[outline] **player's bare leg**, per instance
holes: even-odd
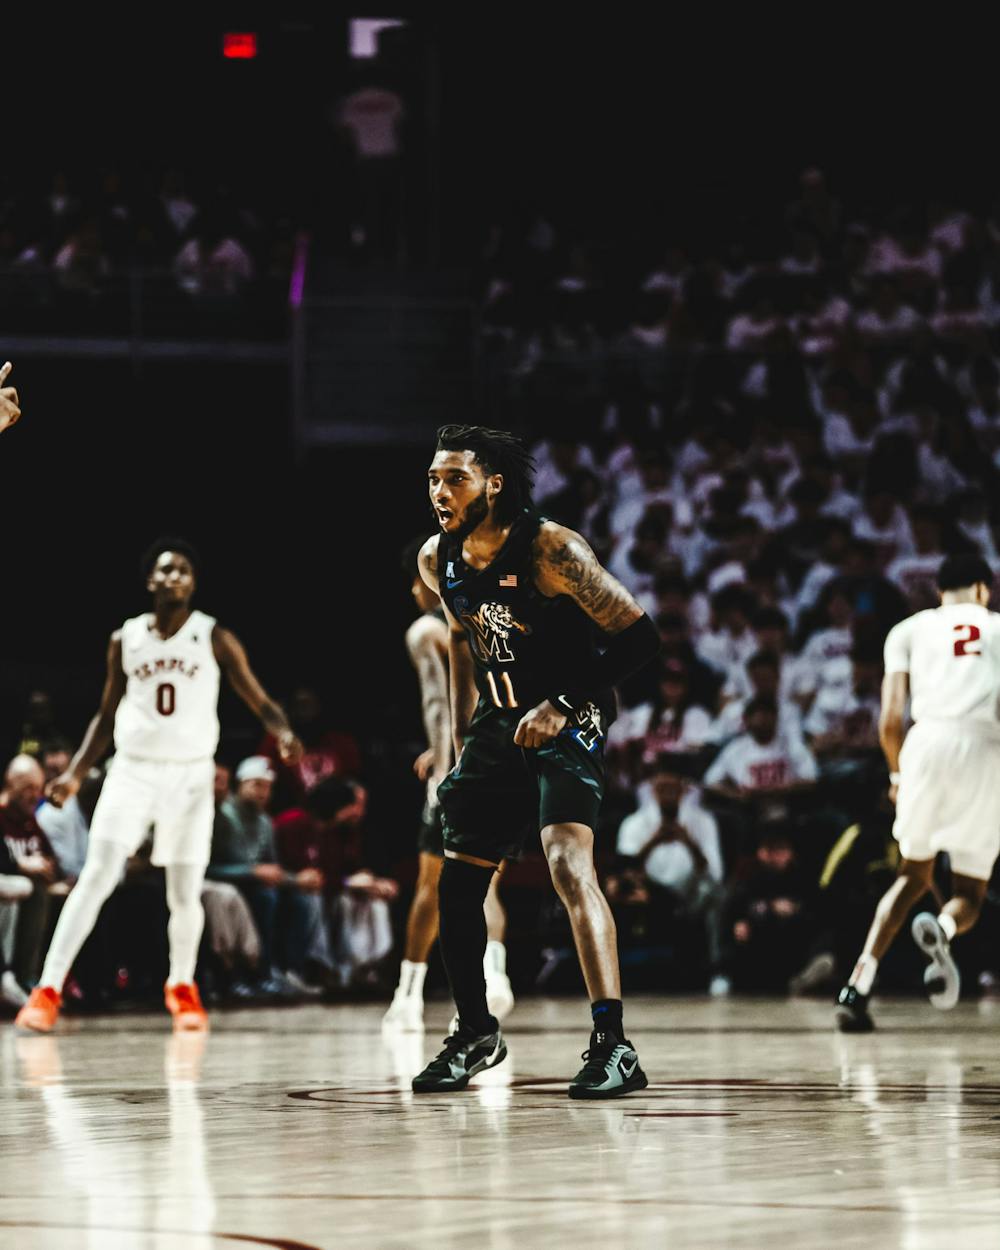
[[[499,885],[505,865],[501,864],[491,881],[484,905],[487,931],[487,943],[484,964],[489,1011],[499,1020],[503,1020],[514,1007],[514,997],[506,966],[505,938],[507,922],[506,912],[499,895]]]
[[[404,959],[415,964],[426,964],[429,953],[438,935],[439,918],[438,907],[438,888],[443,861],[442,857],[422,851],[419,856],[418,877],[408,919]]]
[[[955,1006],[960,996],[961,982],[959,970],[951,954],[950,944],[955,936],[972,928],[978,919],[988,884],[986,880],[952,873],[952,896],[943,906],[938,917],[925,911],[915,917],[912,927],[913,938],[930,962],[923,977],[930,1001],[938,1009],[947,1010]]]
[[[838,1028],[844,1032],[870,1032],[874,1026],[868,1013],[867,1004],[879,963],[888,950],[913,907],[932,889],[934,859],[922,861],[903,859],[899,866],[897,878],[880,899],[861,954],[847,983],[838,996],[835,1019]]]
[[[439,922],[438,888],[443,862],[442,857],[422,850],[419,855],[418,879],[408,918],[404,958],[401,964],[399,982],[392,1001],[383,1018],[383,1026],[409,1031],[423,1031],[423,991],[429,953],[438,936]]]
[[[648,1083],[632,1044],[625,1037],[615,921],[599,884],[593,857],[594,835],[590,828],[578,822],[545,826],[540,836],[554,886],[568,913],[580,964],[591,1002],[593,1025],[589,1049],[584,1053],[585,1065],[569,1085],[568,1096],[577,1099],[600,1099],[616,1097],[645,1088]]]
[[[952,897],[942,906],[941,917],[950,915],[955,925],[955,935],[967,932],[977,923],[987,891],[988,881],[952,873]]]
[[[553,884],[568,913],[585,984],[592,1003],[609,1000],[621,1002],[616,926],[609,906],[599,885],[593,855],[593,832],[582,824],[548,825],[541,833],[541,841],[548,863]]]

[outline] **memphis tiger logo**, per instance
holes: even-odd
[[[461,609],[460,618],[469,630],[478,657],[486,663],[492,659],[501,662],[514,662],[515,656],[509,642],[513,634],[529,635],[531,628],[517,620],[508,605],[501,603],[482,603],[475,612]]]

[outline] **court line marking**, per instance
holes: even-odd
[[[0,1227],[13,1229],[64,1230],[88,1234],[96,1232],[159,1237],[164,1236],[197,1237],[239,1242],[267,1247],[273,1250],[321,1250],[312,1244],[294,1240],[212,1230],[196,1230],[160,1227],[156,1228],[33,1221],[17,1221],[0,1219]]]

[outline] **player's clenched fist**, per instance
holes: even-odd
[[[285,730],[278,737],[278,748],[281,759],[285,764],[294,765],[301,761],[304,751],[304,746],[292,730]]]
[[[7,360],[0,369],[0,432],[15,424],[21,415],[18,396],[16,388],[4,385],[13,365]]]
[[[77,793],[80,787],[80,783],[77,777],[71,771],[67,771],[51,781],[46,789],[46,797],[56,807],[60,808],[72,797]]]
[[[549,700],[545,700],[526,714],[519,723],[515,732],[514,741],[516,745],[527,748],[537,748],[551,741],[560,733],[567,723],[567,717],[556,708]]]

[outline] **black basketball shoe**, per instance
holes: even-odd
[[[861,994],[855,986],[847,985],[840,992],[836,1001],[835,1022],[838,1030],[847,1033],[867,1033],[874,1030],[875,1025],[868,1011],[868,995]]]
[[[507,1052],[500,1028],[492,1033],[481,1035],[466,1032],[464,1028],[460,1028],[445,1040],[444,1048],[428,1066],[412,1080],[412,1090],[418,1093],[448,1092],[464,1090],[471,1078],[480,1072],[497,1065],[506,1057]]]
[[[604,1032],[594,1031],[591,1035],[590,1048],[581,1056],[586,1062],[568,1087],[568,1097],[576,1099],[605,1099],[619,1097],[647,1087],[648,1079],[639,1065],[637,1053],[630,1042]]]

